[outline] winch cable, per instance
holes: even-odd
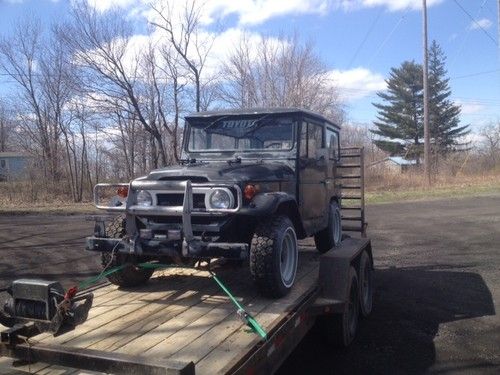
[[[208,269],[207,271],[211,277],[221,289],[226,294],[237,309],[238,316],[245,322],[247,326],[263,340],[267,340],[267,333],[252,315],[247,312],[230,291],[229,289],[222,281],[212,270]],[[65,297],[65,299],[70,299],[74,297],[78,291],[91,287],[106,277],[112,274],[120,271],[131,264],[127,263],[122,265],[114,267],[108,270],[105,270],[98,275],[84,280],[75,286],[67,290]],[[163,264],[159,263],[151,263],[147,262],[134,265],[140,268],[157,270],[171,268],[177,268],[199,270],[199,268],[187,266]]]

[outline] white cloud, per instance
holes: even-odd
[[[240,26],[252,26],[260,24],[274,18],[283,16],[313,14],[318,15],[324,15],[332,11],[341,9],[345,11],[352,11],[365,8],[382,7],[386,8],[390,11],[400,11],[408,9],[416,10],[421,9],[422,0],[271,0],[211,0],[205,2],[202,7],[202,22],[206,25],[212,24],[217,21],[223,20],[229,16],[236,16]],[[149,4],[153,2],[160,8],[169,7],[181,8],[187,1],[176,0],[87,0],[90,5],[102,12],[117,7],[129,10],[131,14],[141,14],[151,21],[155,13],[150,11]],[[444,0],[427,0],[428,7],[442,2]]]
[[[485,109],[485,106],[477,101],[471,100],[464,101],[459,99],[457,99],[453,102],[461,107],[461,114],[466,115],[474,114],[479,112]]]
[[[382,6],[386,8],[391,11],[399,11],[408,9],[417,10],[422,8],[422,0],[356,0],[354,1],[347,1],[347,3],[359,3],[356,5],[363,7],[373,7]],[[427,0],[427,6],[429,7],[440,3],[444,0]]]
[[[101,12],[104,12],[113,8],[128,8],[138,3],[138,1],[134,0],[87,0],[90,6]]]
[[[378,91],[385,90],[386,88],[386,84],[384,78],[381,74],[373,72],[366,68],[360,67],[348,70],[331,70],[329,74],[339,91],[341,97],[348,101],[352,101],[369,96]]]
[[[469,25],[469,29],[471,30],[486,29],[490,28],[492,25],[492,21],[486,18],[484,18],[477,21],[473,22]]]

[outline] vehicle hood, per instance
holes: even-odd
[[[280,181],[293,179],[294,175],[294,171],[287,162],[252,162],[244,161],[230,164],[225,161],[221,162],[199,162],[186,165],[172,166],[152,171],[143,179],[150,180],[192,180],[196,182],[208,181],[227,182],[268,181]]]

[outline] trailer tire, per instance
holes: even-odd
[[[341,215],[339,206],[337,202],[332,201],[329,206],[328,226],[319,232],[314,235],[315,244],[317,249],[320,253],[325,253],[331,249],[340,245],[342,238],[342,232]]]
[[[325,336],[326,341],[329,345],[340,348],[349,346],[353,341],[357,332],[359,317],[359,295],[358,280],[356,270],[351,266],[349,271],[348,292],[348,300],[342,313],[320,317],[321,331]]]
[[[257,227],[251,243],[250,258],[250,269],[253,279],[261,293],[266,296],[276,298],[286,295],[291,289],[296,277],[298,258],[298,248],[295,230],[292,222],[287,216],[277,215],[261,222]]]
[[[110,269],[128,263],[123,269],[107,276],[107,278],[112,284],[124,287],[130,287],[142,285],[148,281],[152,275],[154,271],[153,269],[146,269],[140,268],[135,265],[136,261],[135,257],[123,254],[101,253],[101,261],[103,269]],[[123,216],[118,216],[106,224],[105,231],[108,238],[122,238],[125,234],[125,220]]]
[[[360,309],[361,316],[367,317],[371,314],[373,306],[373,272],[372,263],[369,254],[364,250],[360,257],[359,270],[359,287]]]

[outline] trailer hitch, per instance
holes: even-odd
[[[6,291],[10,296],[0,312],[0,324],[10,328],[28,323],[32,323],[39,332],[49,332],[55,335],[59,333],[65,328],[70,329],[86,320],[93,301],[93,294],[89,293],[76,296],[76,290],[71,289],[66,293],[60,283],[56,282],[34,279],[21,279],[13,282],[9,288],[5,288],[0,291]],[[1,339],[5,339],[4,335]]]

